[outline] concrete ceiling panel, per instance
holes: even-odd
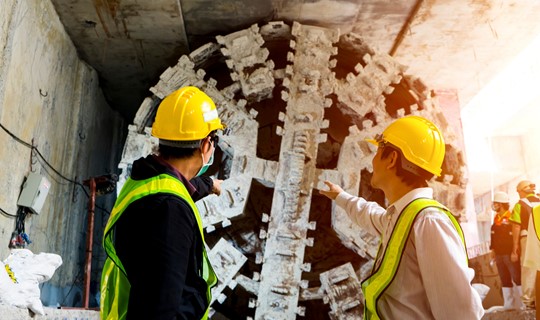
[[[51,0],[82,58],[95,68],[101,76],[103,89],[111,105],[128,119],[132,118],[148,89],[148,84],[155,83],[159,74],[183,54],[214,40],[215,36],[229,33],[273,20],[295,21],[332,28],[339,28],[341,33],[353,32],[359,35],[375,49],[390,53],[401,63],[409,68],[407,73],[419,77],[432,89],[457,89],[462,107],[524,48],[540,31],[540,2],[532,0],[455,1],[451,0],[407,0],[396,2],[381,0],[351,1],[341,0],[274,0],[262,1],[240,0],[158,0],[152,1],[130,0]],[[131,92],[131,99],[124,98],[125,92]]]
[[[461,2],[440,0],[425,2],[412,22],[406,36],[394,55],[397,60],[409,66],[409,73],[421,76],[428,86],[436,88],[453,88],[458,90],[461,106],[465,106],[475,94],[499,72],[540,33],[540,23],[536,22],[540,12],[540,1],[483,1]]]
[[[104,93],[112,107],[120,111],[126,118],[131,119],[135,111],[148,91],[148,87],[168,65],[175,62],[180,55],[188,52],[189,45],[186,36],[181,8],[178,1],[170,0],[142,1],[132,0],[128,1],[108,0],[80,1],[54,0],[53,3],[67,31],[82,57],[98,71]]]
[[[272,1],[233,0],[181,0],[186,29],[189,35],[196,36],[202,36],[223,34],[248,27],[254,23],[262,21],[267,21],[272,17],[274,8]]]

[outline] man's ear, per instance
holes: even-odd
[[[387,169],[391,169],[395,167],[396,167],[398,159],[398,155],[399,156],[397,151],[392,151],[389,157],[387,158],[389,159],[388,162]]]
[[[211,147],[211,143],[210,139],[212,139],[208,136],[202,140],[201,143],[201,148],[202,152],[207,152]]]

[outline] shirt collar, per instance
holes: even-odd
[[[394,207],[395,211],[394,212],[400,213],[409,203],[416,199],[420,198],[424,198],[433,199],[433,189],[428,187],[423,188],[417,188],[410,191],[401,198],[396,201],[388,207],[387,212],[390,207]]]

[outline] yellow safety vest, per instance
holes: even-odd
[[[202,276],[207,283],[207,299],[209,304],[211,301],[211,289],[217,282],[217,278],[211,265],[206,252],[204,242],[204,236],[202,222],[198,210],[184,185],[178,179],[166,174],[163,174],[149,179],[137,181],[129,178],[124,185],[116,201],[112,212],[105,229],[103,244],[108,257],[105,262],[102,273],[101,286],[101,304],[100,317],[104,320],[121,320],[126,318],[128,307],[130,288],[130,284],[125,270],[120,260],[116,254],[114,243],[114,226],[122,214],[129,205],[140,198],[153,194],[160,193],[167,193],[176,195],[184,200],[189,204],[193,211],[197,221],[203,243],[203,261]],[[208,319],[209,306],[208,307],[202,319]]]
[[[536,234],[540,242],[540,205],[538,205],[533,208],[532,213],[533,224],[535,231]]]
[[[463,242],[465,250],[465,241],[461,227],[455,218],[446,207],[434,200],[430,199],[416,199],[409,204],[401,213],[395,225],[378,269],[362,282],[362,290],[365,298],[364,319],[375,320],[380,319],[377,309],[377,302],[380,297],[393,280],[397,271],[408,237],[417,214],[425,208],[430,207],[435,207],[440,209],[449,217]],[[377,258],[381,252],[381,244],[379,246]],[[380,244],[383,242],[381,238]]]

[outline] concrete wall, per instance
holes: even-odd
[[[19,138],[35,146],[54,170],[49,167],[28,147],[18,142],[0,128],[0,208],[12,214],[17,213],[17,202],[23,181],[30,172],[39,173],[51,182],[51,187],[40,215],[29,215],[26,219],[26,231],[32,241],[28,248],[34,252],[47,252],[59,254],[63,259],[63,264],[48,283],[60,297],[50,298],[49,304],[70,305],[72,299],[67,294],[74,296],[78,289],[70,290],[73,284],[82,285],[88,199],[81,182],[90,177],[112,172],[116,173],[124,138],[124,121],[106,102],[99,86],[98,76],[94,69],[80,60],[74,47],[49,0],[1,0],[0,5],[0,123]],[[5,259],[9,253],[8,243],[15,226],[15,219],[0,213],[0,259]],[[101,244],[100,230],[109,215],[102,210],[96,209],[95,251]],[[98,206],[111,210],[114,195],[97,197]],[[103,263],[103,256],[95,256],[94,270]],[[72,182],[63,178],[53,171],[56,170]],[[95,272],[94,280],[99,281]]]

